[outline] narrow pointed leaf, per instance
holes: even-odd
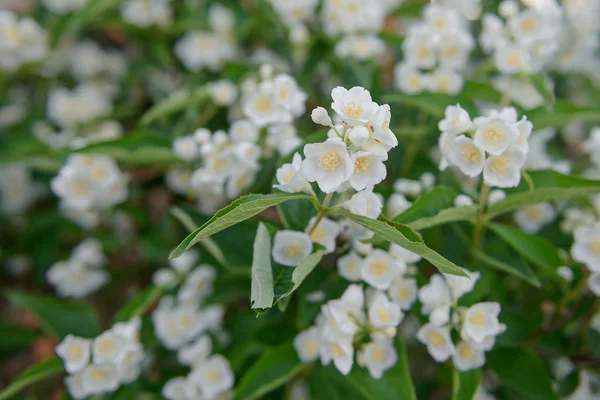
[[[289,296],[301,285],[304,280],[314,269],[322,259],[324,252],[323,250],[318,250],[306,257],[298,266],[293,269],[291,280],[288,282],[280,282],[281,286],[283,286],[285,291],[277,296],[276,303]]]
[[[257,230],[253,248],[253,258],[251,270],[251,309],[261,309],[270,308],[273,304],[274,293],[272,269],[271,264],[271,239],[268,230],[264,224],[260,223]]]

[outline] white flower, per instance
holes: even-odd
[[[319,356],[319,351],[321,344],[322,333],[318,327],[312,327],[301,332],[294,338],[293,345],[299,357],[302,362],[310,362],[316,360]]]
[[[233,142],[252,142],[257,143],[259,136],[259,130],[251,121],[243,119],[244,120],[238,120],[232,123],[229,130],[230,137]]]
[[[561,266],[557,268],[557,274],[567,281],[570,282],[572,281],[574,277],[573,270],[567,266]]]
[[[336,45],[334,51],[336,56],[340,58],[351,58],[360,61],[366,61],[375,58],[385,51],[385,42],[377,36],[372,34],[366,34],[364,35],[349,35],[342,38]]]
[[[503,190],[497,189],[495,189],[490,191],[487,202],[489,206],[491,206],[505,199],[506,198],[506,194]]]
[[[312,251],[313,245],[311,238],[305,233],[287,230],[280,230],[274,235],[272,254],[274,260],[279,264],[291,267],[295,267],[301,263]]]
[[[282,125],[275,125],[267,128],[267,138],[266,143],[268,148],[276,149],[282,157],[286,157],[293,151],[298,149],[298,147],[304,142],[301,138],[297,136],[297,131],[293,124],[284,124]]]
[[[409,94],[417,94],[422,92],[426,88],[428,83],[423,74],[417,69],[406,63],[400,63],[396,65],[394,72],[395,78],[395,86],[403,92]]]
[[[394,217],[400,214],[410,207],[412,203],[406,199],[406,198],[403,194],[395,193],[390,196],[386,205],[386,214],[390,217]]]
[[[458,104],[455,106],[448,106],[445,111],[445,118],[438,123],[438,128],[443,132],[449,132],[455,134],[461,134],[474,129],[473,123],[467,111],[466,111]]]
[[[371,133],[367,127],[363,125],[359,125],[348,130],[347,135],[348,133],[348,138],[353,145],[357,146],[362,146],[367,142],[370,137]]]
[[[354,172],[350,178],[350,183],[353,188],[358,191],[363,190],[369,186],[373,186],[384,180],[387,175],[387,170],[382,160],[378,155],[366,152],[358,151],[352,157],[354,164]]]
[[[390,129],[391,115],[390,107],[387,103],[378,107],[377,111],[369,126],[373,133],[372,138],[377,142],[383,144],[386,148],[388,150],[397,146],[398,145],[398,141],[395,135]]]
[[[122,3],[121,10],[121,14],[124,20],[134,25],[141,27],[148,27],[153,25],[166,26],[170,24],[172,19],[172,12],[170,2],[170,0],[126,0]]]
[[[389,250],[391,256],[397,261],[403,264],[412,264],[416,263],[423,258],[419,255],[396,244],[392,243]]]
[[[386,252],[380,249],[375,249],[364,259],[361,271],[361,276],[364,281],[375,288],[381,290],[387,290],[395,278],[402,273],[405,268],[403,264],[396,261]]]
[[[177,377],[171,379],[166,382],[161,391],[161,395],[168,400],[194,400],[199,398],[200,394],[196,385],[188,379],[181,377]]]
[[[520,229],[528,233],[533,234],[538,233],[542,228],[544,226],[554,221],[556,214],[553,206],[549,203],[545,202],[546,203],[539,203],[527,206],[516,211],[515,216],[515,220]]]
[[[55,286],[57,293],[60,297],[66,297],[81,298],[95,292],[107,283],[110,278],[108,271],[91,268],[79,261],[71,260],[57,262],[47,271],[46,275],[48,282]]]
[[[97,394],[114,391],[118,388],[120,379],[119,372],[116,366],[112,364],[89,364],[83,371],[81,377],[82,385],[86,393],[93,394]]]
[[[306,233],[312,231],[309,235],[313,242],[319,243],[325,247],[326,254],[334,251],[336,246],[336,239],[341,230],[340,225],[336,222],[327,218],[322,218],[316,227],[312,227],[316,221],[316,217],[312,217],[306,229]]]
[[[518,128],[520,134],[518,139],[514,146],[518,150],[526,154],[529,152],[529,145],[528,141],[533,129],[533,125],[524,115],[521,120],[516,124],[517,130]]]
[[[600,297],[600,272],[593,272],[588,279],[588,286],[592,293],[599,297]]]
[[[91,340],[86,339],[74,336],[75,335],[67,335],[59,345],[55,349],[56,353],[64,362],[65,369],[70,375],[82,370],[88,364],[90,359],[90,350]]]
[[[414,67],[425,69],[429,69],[434,67],[436,63],[436,56],[434,44],[430,41],[425,41],[405,40],[402,46],[407,64]]]
[[[596,331],[596,332],[600,333],[600,312],[596,312],[593,316],[590,322],[590,327]]]
[[[232,388],[234,384],[234,376],[229,363],[224,357],[218,354],[215,354],[206,361],[197,366],[189,375],[189,380],[200,386],[202,394],[207,398],[211,398]]]
[[[216,105],[223,106],[231,106],[235,102],[238,93],[236,85],[232,81],[228,80],[221,80],[214,82],[210,85],[210,89],[213,101]]]
[[[348,90],[342,87],[337,87],[333,89],[331,94],[333,101],[331,105],[332,109],[347,123],[352,126],[366,123],[374,117],[379,107],[373,102],[369,91],[364,88],[356,86]]]
[[[448,327],[438,327],[429,323],[422,326],[417,333],[417,338],[421,343],[425,344],[430,355],[438,362],[443,362],[447,360],[456,352],[450,336],[450,332]]]
[[[432,275],[428,284],[423,286],[419,291],[418,297],[420,302],[422,303],[422,312],[424,315],[428,315],[437,308],[446,306],[452,302],[452,298],[450,286],[442,276],[438,274]]]
[[[346,181],[351,177],[354,171],[354,164],[343,141],[335,139],[329,139],[322,143],[304,145],[304,153],[306,157],[301,166],[301,171],[305,178],[310,182],[317,182],[321,190],[326,193],[331,193],[335,191]]]
[[[459,194],[454,200],[454,206],[457,207],[461,207],[472,206],[474,203],[472,198],[467,195],[463,194]]]
[[[529,73],[534,71],[532,63],[531,56],[523,46],[515,44],[504,44],[498,46],[494,54],[494,58],[495,64],[499,71],[506,74],[513,74],[521,72]]]
[[[363,190],[353,195],[351,199],[345,203],[348,210],[354,214],[365,216],[372,219],[377,219],[381,213],[383,207],[379,196],[371,191],[367,190]]]
[[[213,288],[213,284],[216,279],[216,271],[214,267],[210,265],[201,265],[189,274],[177,295],[178,300],[183,303],[192,301],[201,302],[212,293]]]
[[[90,238],[85,240],[73,249],[71,256],[72,260],[80,262],[90,267],[94,268],[98,268],[103,266],[106,262],[106,258],[102,252],[101,242],[94,238]]]
[[[453,355],[453,362],[455,366],[458,370],[462,372],[477,368],[483,367],[485,363],[485,355],[483,351],[475,348],[472,344],[467,341],[460,341],[456,346],[455,351]]]
[[[314,123],[325,126],[329,126],[328,127],[333,125],[332,121],[326,109],[322,107],[317,107],[312,111],[311,116],[311,118]]]
[[[499,156],[511,146],[518,142],[521,134],[516,125],[501,118],[484,118],[481,123],[477,124],[477,129],[474,136],[474,141],[476,145],[492,155]]]
[[[368,311],[369,321],[375,328],[385,328],[398,326],[403,319],[404,315],[397,304],[389,301],[386,295],[382,292],[377,292],[374,296]]]
[[[521,175],[521,170],[526,160],[526,156],[521,152],[513,148],[510,148],[499,156],[490,156],[485,162],[483,173],[485,183],[490,186],[505,188],[518,186]]]
[[[335,366],[338,370],[338,371],[344,375],[348,374],[352,368],[354,359],[353,360],[354,350],[351,339],[326,339],[321,345],[320,355],[322,364],[325,365],[329,365],[333,361]]]
[[[355,282],[361,280],[361,268],[363,260],[356,252],[352,251],[351,252],[337,259],[337,269],[339,274],[344,278],[350,281]]]
[[[311,187],[306,179],[300,171],[302,163],[302,159],[299,153],[295,153],[293,159],[292,163],[283,164],[276,172],[276,177],[279,184],[272,186],[275,188],[288,193],[292,193],[303,192],[310,193]]]
[[[212,350],[212,345],[210,337],[207,335],[202,335],[196,339],[190,344],[179,349],[177,353],[177,359],[180,364],[192,367],[207,360]]]
[[[86,390],[83,385],[82,378],[82,373],[77,374],[69,375],[65,377],[64,382],[68,390],[70,395],[76,400],[80,400],[89,396]]]
[[[481,344],[489,336],[494,336],[504,331],[505,328],[499,323],[498,318],[501,308],[499,303],[493,302],[482,302],[472,306],[465,312],[463,325],[461,331],[461,335],[464,339],[468,339],[477,344]]]
[[[430,91],[438,93],[446,93],[452,95],[457,95],[462,91],[464,84],[464,79],[460,74],[452,70],[448,70],[443,68],[438,68],[428,77],[428,86]]]
[[[452,298],[455,300],[457,300],[465,294],[471,292],[478,281],[480,277],[480,272],[472,272],[462,268],[461,269],[469,278],[461,276],[451,275],[447,274],[443,274],[445,278],[447,283],[451,290]]]
[[[351,317],[349,311],[355,311],[356,305],[346,299],[340,299],[337,301],[331,301],[321,307],[321,313],[323,320],[320,325],[323,329],[323,334],[324,338],[329,338],[352,337],[359,329],[355,321]],[[361,303],[360,311],[362,311],[362,305]],[[362,297],[357,300],[364,300]],[[349,299],[353,301],[358,299]]]
[[[174,192],[181,195],[186,195],[189,190],[189,183],[191,176],[191,170],[184,168],[172,168],[167,171],[165,175],[165,182],[168,188]]]
[[[574,242],[571,250],[571,254],[574,260],[585,265],[593,272],[600,272],[600,227],[581,226],[574,230]]]
[[[484,150],[480,147],[471,139],[463,135],[460,135],[455,139],[450,148],[448,156],[448,160],[450,164],[456,166],[466,175],[472,177],[478,176],[483,171],[485,161],[486,163]]]
[[[233,59],[237,53],[234,45],[231,40],[224,36],[217,33],[204,31],[188,31],[175,45],[174,52],[184,65],[188,69],[195,72],[207,68],[214,70],[218,70],[223,67],[225,61]]]
[[[181,159],[185,161],[192,161],[196,160],[199,156],[199,150],[198,145],[196,141],[193,136],[184,136],[176,138],[173,142],[172,149],[176,156]]]
[[[358,355],[359,364],[366,366],[371,376],[375,379],[380,379],[386,371],[396,364],[398,356],[392,340],[377,340],[364,345]]]
[[[459,70],[465,67],[468,61],[469,55],[474,45],[474,40],[472,35],[469,31],[455,31],[450,35],[444,35],[441,39],[439,46],[439,59],[441,67]]]
[[[124,353],[125,355],[126,344],[121,337],[114,332],[109,330],[95,338],[92,344],[92,352],[94,363],[98,364],[105,363],[117,363],[123,360]]]
[[[412,306],[417,298],[418,290],[416,279],[402,276],[397,276],[392,282],[390,287],[387,292],[393,302],[399,305],[402,310],[409,310]]]
[[[188,272],[195,266],[196,266],[200,256],[200,253],[194,249],[190,249],[185,252],[178,257],[177,258],[169,259],[168,263],[174,270],[181,274],[184,274]]]

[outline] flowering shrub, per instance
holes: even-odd
[[[0,323],[0,399],[322,399],[600,399],[600,125],[600,2],[593,0],[243,0],[23,0],[0,2],[0,263],[4,293]]]

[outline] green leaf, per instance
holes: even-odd
[[[565,264],[560,256],[556,247],[551,243],[539,236],[527,234],[519,229],[506,225],[498,223],[488,223],[487,226],[517,252],[534,264],[542,268],[545,272],[562,281],[562,278],[557,274],[556,269]]]
[[[106,13],[119,6],[121,0],[92,0],[81,9],[61,19],[57,27],[53,30],[52,35],[53,43],[56,43],[63,38],[69,35],[78,33],[89,23],[94,19],[98,19],[102,14]]]
[[[15,353],[26,348],[32,344],[35,338],[39,336],[39,332],[27,329],[17,325],[11,325],[3,323],[0,323],[0,346],[0,353],[2,355]]]
[[[178,112],[182,111],[191,106],[195,106],[202,103],[210,98],[210,92],[207,86],[203,86],[192,91],[184,92],[176,92],[161,102],[155,105],[142,116],[139,125],[146,126],[158,119],[163,118]]]
[[[308,376],[306,380],[311,390],[311,400],[366,400],[365,396],[354,388],[354,386],[348,384],[347,378],[341,374],[333,365],[323,366],[319,363],[316,363]]]
[[[538,278],[525,261],[520,265],[513,263],[506,263],[488,255],[485,252],[477,250],[472,250],[472,254],[480,261],[493,268],[508,273],[526,281],[536,287],[541,287],[541,283]]]
[[[442,272],[448,274],[468,277],[462,269],[427,246],[411,228],[402,224],[384,222],[353,214],[344,210],[339,210],[337,213],[365,227],[373,232],[379,237],[385,240],[396,244],[421,256],[432,264]]]
[[[454,369],[453,374],[453,389],[452,400],[472,400],[481,381],[481,369],[476,369],[464,372]]]
[[[204,239],[231,226],[254,216],[268,208],[286,201],[296,199],[311,198],[307,195],[299,194],[275,193],[277,194],[263,195],[251,194],[240,198],[218,211],[210,220],[190,234],[171,254],[169,258],[174,258],[178,257],[195,244]]]
[[[253,248],[253,258],[251,270],[251,309],[264,309],[272,307],[273,303],[274,293],[273,278],[271,264],[271,239],[268,230],[264,224],[260,222],[256,235]]]
[[[416,230],[420,230],[452,222],[468,220],[475,218],[477,214],[478,208],[476,205],[460,207],[453,207],[454,201],[458,193],[447,187],[439,185],[435,187],[429,192],[419,197],[409,208],[399,215],[393,218],[393,222],[403,223]]]
[[[399,104],[411,106],[419,109],[431,116],[436,118],[443,119],[445,114],[445,110],[447,106],[458,103],[457,97],[439,93],[424,93],[412,95],[396,92],[382,96],[382,101],[391,104]],[[475,111],[469,103],[461,104],[461,106],[469,111]]]
[[[493,352],[489,353],[487,358],[489,366],[494,369],[502,384],[513,390],[519,395],[514,397],[530,400],[559,400],[552,387],[552,383],[550,378],[541,359],[529,351],[515,348],[496,348]]]
[[[134,317],[141,316],[163,295],[163,288],[151,286],[134,295],[116,314],[114,320],[116,322],[120,322],[127,321]]]
[[[553,112],[548,112],[545,107],[539,107],[527,114],[528,118],[533,124],[535,130],[551,127],[560,128],[574,122],[600,122],[600,114],[597,106],[583,105],[579,105],[560,100],[556,100]]]
[[[460,95],[461,97],[465,97],[470,99],[483,101],[497,104],[501,103],[503,97],[502,93],[495,88],[488,82],[481,82],[477,81],[467,80],[465,83],[463,90]],[[472,114],[471,117],[475,117]]]
[[[510,195],[505,199],[489,207],[486,214],[486,218],[490,219],[494,217],[528,205],[549,201],[569,200],[588,196],[592,194],[600,192],[600,181],[590,180],[578,177],[565,175],[559,173],[555,171],[530,171],[528,172],[534,184],[534,190],[529,190],[529,186],[526,182],[522,182],[519,186],[516,193]]]
[[[551,85],[548,77],[543,74],[533,74],[528,77],[530,81],[538,92],[544,99],[545,107],[548,112],[552,112],[555,104],[556,99]]]
[[[69,334],[84,337],[93,337],[97,335],[101,332],[96,312],[89,306],[56,299],[57,298],[35,295],[23,292],[11,291],[5,294],[10,302],[17,307],[24,309],[36,315],[41,321],[42,328],[47,334],[55,337],[60,340]]]
[[[0,400],[6,400],[12,398],[16,394],[27,387],[35,383],[53,376],[55,376],[63,373],[64,369],[62,361],[58,357],[54,357],[30,368],[23,373],[14,381],[0,392]]]
[[[373,400],[387,399],[416,400],[416,396],[415,391],[410,374],[409,366],[407,361],[405,344],[399,339],[397,339],[395,345],[398,356],[398,362],[390,369],[385,372],[381,379],[376,380],[371,377],[367,369],[355,365],[347,378],[350,383],[362,394],[368,399]]]
[[[306,257],[297,267],[293,268],[292,277],[290,282],[283,282],[284,287],[289,288],[277,297],[275,304],[289,296],[301,285],[304,280],[313,270],[321,260],[325,250],[318,250]],[[289,267],[285,267],[283,268],[289,269]]]
[[[278,346],[268,349],[242,377],[236,390],[234,400],[251,400],[261,398],[266,394],[283,385],[289,381],[307,366],[298,359],[291,341]]]

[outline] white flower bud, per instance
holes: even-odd
[[[272,65],[268,64],[264,64],[260,66],[259,73],[260,77],[264,80],[268,80],[272,79],[274,72],[274,68]]]
[[[314,123],[325,126],[332,126],[332,121],[326,109],[322,107],[317,107],[311,112],[311,117]]]
[[[360,146],[364,144],[369,138],[369,129],[364,126],[359,126],[352,128],[349,132],[349,138],[352,143],[357,146]]]

